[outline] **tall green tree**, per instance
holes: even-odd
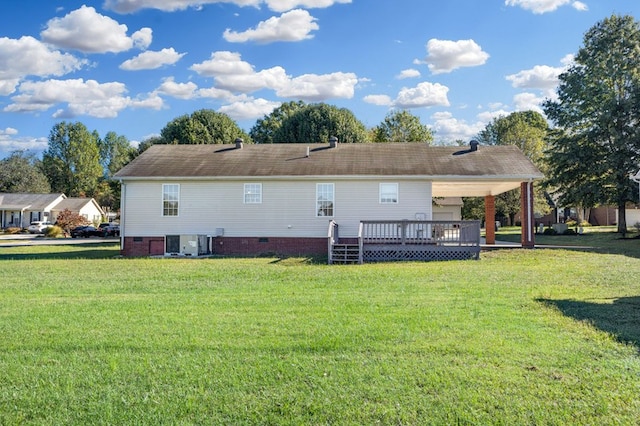
[[[543,157],[547,143],[546,138],[549,131],[547,121],[540,113],[533,111],[522,111],[495,118],[478,134],[477,138],[480,143],[486,145],[510,145],[517,146],[539,169],[544,170]],[[520,189],[515,189],[496,196],[496,215],[508,217],[510,224],[514,224],[516,214],[521,210],[520,200],[521,198]],[[535,184],[534,189],[534,209],[541,214],[547,214],[549,207],[541,184]]]
[[[71,123],[62,122],[55,125],[49,135],[48,149],[44,152],[41,167],[42,171],[48,178],[52,191],[64,193],[68,196],[84,196],[93,197],[99,181],[103,175],[100,159],[99,137],[97,132],[89,132],[81,122]]]
[[[551,148],[548,152],[548,163],[550,182],[565,199],[571,199],[586,208],[598,203],[617,205],[619,211],[618,232],[625,233],[627,228],[625,211],[626,203],[633,200],[635,185],[628,176],[637,172],[640,158],[640,26],[632,16],[620,16],[614,15],[599,22],[585,34],[582,46],[575,57],[574,64],[565,72],[561,74],[556,100],[547,100],[543,106],[546,116],[558,127],[551,140]],[[583,184],[588,190],[568,194]]]
[[[303,101],[291,101],[283,104],[273,110],[270,114],[266,115],[261,119],[257,120],[256,124],[251,128],[249,134],[252,140],[256,143],[262,144],[269,143],[274,143],[274,135],[281,126],[284,120],[306,105]]]
[[[50,193],[51,187],[46,177],[39,169],[39,163],[34,154],[29,154],[23,151],[13,151],[8,158],[0,160],[0,193]]]
[[[235,139],[241,138],[247,143],[251,142],[249,135],[240,128],[235,121],[231,119],[228,115],[207,109],[203,109],[194,112],[190,115],[184,115],[176,118],[167,124],[161,131],[161,138],[163,143],[168,144],[216,144],[233,143]]]
[[[433,133],[429,127],[421,123],[419,118],[406,110],[397,110],[389,113],[381,123],[373,129],[373,142],[422,142],[431,143],[433,140]]]
[[[136,150],[125,136],[120,136],[111,131],[106,134],[104,138],[99,141],[101,164],[104,170],[104,174],[106,178],[109,178],[132,160],[135,156]]]
[[[369,142],[369,136],[364,124],[358,120],[350,110],[323,103],[318,103],[306,105],[297,110],[291,115],[284,119],[279,129],[274,132],[273,143],[316,143],[328,141],[330,137],[335,136],[342,143]]]

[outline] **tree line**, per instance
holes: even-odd
[[[570,66],[560,75],[556,96],[541,105],[545,116],[535,111],[516,112],[493,119],[476,137],[482,145],[517,145],[547,177],[536,185],[536,207],[542,213],[549,209],[548,199],[554,197],[559,205],[586,209],[602,205],[616,205],[619,211],[618,232],[626,232],[625,206],[638,198],[638,189],[629,177],[637,172],[640,161],[640,24],[631,16],[612,15],[593,26],[584,36],[583,43]],[[282,104],[260,120],[246,133],[227,115],[206,109],[175,118],[162,129],[159,136],[141,142],[137,148],[133,148],[126,137],[110,132],[103,138],[80,123],[58,122],[50,132],[48,147],[40,160],[25,152],[16,152],[0,162],[0,192],[63,192],[69,196],[93,196],[102,205],[115,210],[119,205],[119,186],[111,178],[115,172],[153,144],[210,144],[231,143],[239,137],[246,143],[304,143],[325,142],[334,135],[343,143],[406,142],[432,143],[434,134],[416,116],[405,110],[391,111],[378,126],[368,129],[347,109],[321,103],[308,104],[299,100]],[[513,219],[519,208],[519,189],[497,196],[495,214]],[[481,218],[483,214],[482,200],[465,199],[464,215],[468,218]]]

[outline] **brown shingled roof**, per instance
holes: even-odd
[[[410,176],[431,177],[435,180],[451,178],[460,179],[489,179],[528,180],[541,178],[542,174],[516,146],[480,146],[476,152],[464,147],[435,147],[420,143],[363,143],[359,144],[340,144],[335,148],[319,144],[245,144],[243,148],[238,148],[234,145],[154,145],[117,173],[114,178],[121,180],[152,178],[237,178],[304,176]]]

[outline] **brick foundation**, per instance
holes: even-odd
[[[213,237],[212,242],[212,254],[223,255],[257,256],[262,255],[305,256],[327,255],[327,238],[316,238],[256,237]],[[124,249],[120,251],[123,256],[132,257],[137,256],[164,255],[164,237],[124,237]]]

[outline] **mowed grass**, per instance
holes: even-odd
[[[314,424],[393,425],[496,424],[579,425],[636,424],[640,418],[640,260],[633,256],[564,250],[504,250],[482,253],[480,261],[370,264],[349,266],[330,266],[304,259],[117,259],[117,246],[0,248],[0,424],[77,425],[124,424]]]

